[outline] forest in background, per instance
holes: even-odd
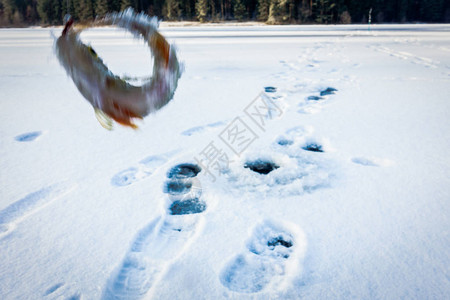
[[[138,12],[143,12],[167,21],[191,21],[210,22],[233,21],[259,21],[271,24],[339,24],[362,23],[401,23],[412,22],[445,23],[450,22],[450,1],[446,0],[0,0],[0,27],[19,27],[35,25],[62,25],[64,16],[68,13],[78,22],[88,22],[109,12],[119,11],[131,6]]]

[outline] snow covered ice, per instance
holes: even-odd
[[[360,26],[226,26],[170,27],[162,23],[161,32],[175,47],[185,67],[173,100],[159,112],[144,119],[137,131],[119,127],[110,133],[99,125],[89,104],[83,99],[54,56],[52,32],[57,36],[60,29],[0,29],[0,299],[445,299],[450,292],[449,256],[450,142],[450,108],[448,87],[450,82],[450,25],[396,25]],[[151,74],[150,54],[145,44],[119,29],[101,28],[84,31],[82,35],[115,74],[146,78]]]

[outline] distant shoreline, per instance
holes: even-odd
[[[209,22],[187,21],[162,21],[158,24],[160,28],[183,27],[275,27],[273,26],[288,27],[300,26],[309,27],[332,27],[336,26],[343,27],[351,27],[349,26],[363,27],[380,28],[386,26],[448,26],[450,23],[425,23],[421,22],[409,23],[387,23],[363,24],[359,23],[347,24],[276,24],[269,24],[262,22],[253,21],[245,22],[223,21],[225,22]],[[15,26],[0,27],[0,30],[5,29],[28,29],[63,28],[63,25],[32,25],[30,26],[23,26],[13,27]],[[109,27],[113,28],[115,26],[101,26],[106,28]]]

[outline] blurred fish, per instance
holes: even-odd
[[[137,128],[133,120],[142,118],[166,105],[173,97],[181,72],[180,64],[177,59],[175,48],[171,46],[157,30],[158,24],[156,18],[151,18],[143,13],[137,14],[130,8],[120,13],[111,13],[87,26],[75,28],[73,19],[69,18],[61,35],[55,42],[55,52],[60,62],[74,82],[79,91],[91,104],[94,108],[96,116],[102,126],[112,130],[113,120],[120,124],[133,128]],[[132,85],[110,71],[92,47],[83,43],[80,39],[80,34],[83,29],[92,27],[114,25],[128,30],[136,36],[144,38],[153,54],[154,60],[152,77],[139,86]]]

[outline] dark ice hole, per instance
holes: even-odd
[[[286,146],[294,144],[293,143],[293,141],[291,140],[284,139],[280,139],[279,141],[278,139],[278,144],[282,146]]]
[[[308,100],[313,101],[318,101],[323,99],[323,97],[312,95],[314,96],[310,96],[306,99]]]
[[[40,131],[34,131],[36,132],[31,132],[22,134],[15,137],[15,140],[21,142],[28,142],[33,141],[37,138],[42,134]]]
[[[283,247],[289,248],[293,245],[291,241],[285,241],[282,237],[278,237],[273,239],[269,241],[268,241],[267,245],[270,247],[274,247],[280,245],[285,246]]]
[[[269,161],[257,160],[255,161],[247,162],[244,166],[244,168],[248,168],[251,170],[260,174],[267,174],[273,171],[274,170],[279,168],[279,166],[274,163]]]
[[[265,92],[270,93],[274,93],[278,90],[277,89],[276,87],[268,86],[263,88],[265,89]]]
[[[308,144],[305,146],[301,148],[308,151],[317,152],[324,152],[324,151],[321,145],[316,144],[312,143],[314,144]]]
[[[320,92],[320,96],[323,96],[335,94],[335,93],[337,90],[337,89],[330,87],[329,87],[324,90]]]
[[[194,177],[202,170],[199,166],[195,164],[183,163],[184,164],[179,164],[173,167],[168,171],[167,176],[169,178],[174,178],[172,177],[179,178]]]
[[[176,180],[171,180],[166,182],[164,186],[164,191],[165,193],[174,194],[179,194],[188,192],[191,188],[192,184],[191,180],[183,180],[179,179],[179,180],[174,179]]]
[[[169,208],[172,215],[176,215],[195,214],[200,213],[206,210],[206,204],[198,199],[199,198],[195,198],[191,199],[187,199],[174,201]]]

